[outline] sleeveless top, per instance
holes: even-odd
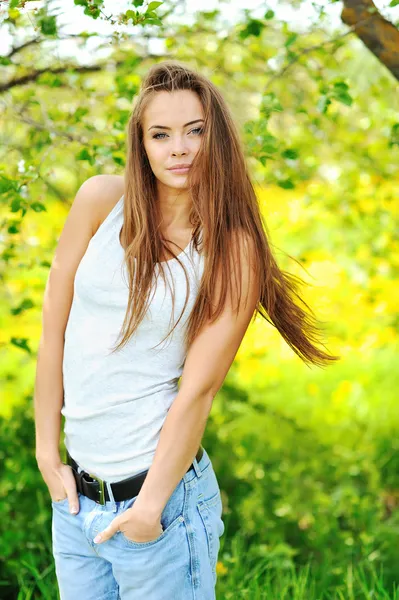
[[[92,237],[75,274],[73,299],[64,337],[63,372],[64,402],[61,412],[65,418],[64,429],[66,448],[82,469],[112,483],[134,475],[149,468],[153,460],[162,427],[168,411],[178,392],[178,382],[184,367],[183,336],[187,320],[195,302],[203,270],[203,256],[195,250],[192,240],[179,256],[187,271],[186,279],[183,268],[175,258],[164,263],[166,286],[161,275],[157,277],[156,288],[150,290],[149,307],[137,330],[122,349],[111,354],[121,329],[128,302],[128,275],[123,259],[125,253],[118,237],[123,224],[123,195]],[[173,333],[157,347],[177,321],[183,308],[187,292],[187,278],[191,287],[186,308]],[[172,294],[170,289],[173,285],[172,276],[174,281],[175,307],[172,321]],[[155,264],[155,276],[160,265]]]

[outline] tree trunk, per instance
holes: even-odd
[[[356,34],[369,49],[389,70],[393,74],[395,78],[399,80],[399,32],[397,28],[380,14],[372,0],[343,0],[344,7],[341,14],[342,21],[347,25],[353,27]]]

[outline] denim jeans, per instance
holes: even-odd
[[[80,512],[76,515],[69,514],[68,499],[52,503],[52,548],[61,600],[215,600],[216,566],[220,543],[224,528],[220,490],[210,457],[205,449],[199,462],[194,459],[192,468],[184,475],[174,490],[162,512],[161,521],[164,530],[154,541],[138,542],[128,539],[120,530],[108,540],[98,545],[93,542],[94,537],[116,517],[132,506],[137,496],[120,502],[111,500],[101,505],[79,493]]]

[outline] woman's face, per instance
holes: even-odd
[[[170,188],[184,188],[187,176],[187,171],[170,170],[174,166],[182,163],[190,165],[199,149],[201,142],[201,137],[203,122],[203,109],[197,94],[189,90],[179,90],[174,92],[161,91],[156,93],[148,105],[143,116],[143,142],[152,171],[159,182]]]

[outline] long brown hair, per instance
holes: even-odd
[[[278,266],[270,249],[266,224],[261,214],[257,198],[249,176],[241,142],[229,108],[217,87],[204,76],[174,60],[166,60],[152,66],[143,81],[128,123],[127,148],[127,162],[125,171],[124,218],[120,241],[125,250],[124,258],[129,278],[129,296],[127,310],[120,334],[122,338],[114,352],[126,344],[145,315],[150,297],[156,262],[165,281],[164,268],[169,263],[159,261],[166,242],[160,233],[156,181],[144,148],[142,121],[144,112],[151,98],[159,91],[191,90],[199,96],[204,114],[201,143],[186,179],[191,208],[190,221],[193,227],[193,244],[204,256],[204,269],[194,306],[187,321],[184,337],[186,351],[204,325],[216,320],[224,308],[228,288],[232,286],[232,266],[237,260],[237,233],[241,232],[250,238],[255,251],[259,299],[255,311],[276,328],[295,353],[304,361],[322,366],[340,358],[318,348],[315,343],[323,345],[320,339],[321,324],[298,293],[298,285],[303,282],[299,277],[283,271]],[[222,290],[215,304],[213,291],[217,288]],[[171,335],[185,309],[186,303],[179,319],[166,337]]]

